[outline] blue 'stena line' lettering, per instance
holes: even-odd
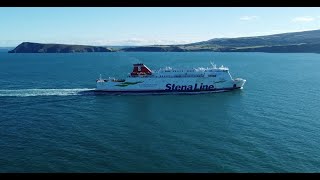
[[[170,84],[166,84],[166,89],[164,90],[173,91],[196,91],[198,90],[203,91],[214,90],[214,85],[204,85],[202,82],[199,87],[197,83],[193,86],[194,85],[182,85]]]

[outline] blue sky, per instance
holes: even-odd
[[[309,30],[320,29],[320,8],[304,7],[305,8],[275,7],[271,8],[265,7],[250,7],[246,8],[234,7],[192,7],[188,8],[184,7],[117,7],[85,8],[51,7],[37,7],[33,8],[21,7],[0,7],[0,47],[16,46],[24,41],[46,43],[88,44],[89,45],[140,45],[163,44],[175,44],[196,42],[214,38],[252,36]]]

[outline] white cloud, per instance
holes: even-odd
[[[188,40],[176,40],[158,39],[154,40],[150,39],[134,38],[130,38],[132,39],[123,40],[119,40],[110,42],[107,44],[118,45],[168,45],[179,44],[183,44],[195,42],[196,41]]]
[[[74,44],[96,45],[110,45],[129,46],[131,45],[136,46],[155,45],[166,45],[181,44],[185,44],[195,42],[197,42],[197,40],[178,40],[158,39],[153,39],[135,38],[132,38],[128,39],[111,40],[105,39],[93,40],[89,40],[75,41],[78,42]],[[65,41],[66,44],[69,44],[67,43],[69,42]]]
[[[239,18],[241,19],[239,20],[246,21],[255,20],[259,18],[258,16],[243,16]]]
[[[310,22],[315,20],[315,18],[308,16],[304,16],[300,17],[296,17],[292,19],[292,22]]]

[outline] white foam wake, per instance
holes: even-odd
[[[95,90],[94,89],[84,88],[80,88],[78,89],[22,89],[12,90],[0,89],[0,96],[15,96],[19,97],[36,96],[65,96],[76,95],[80,95],[79,93],[87,91]]]

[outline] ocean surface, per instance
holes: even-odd
[[[320,172],[320,54],[308,54],[230,53],[194,52],[169,53],[152,53],[136,52],[56,54],[9,54],[2,50],[0,54],[0,172]],[[117,77],[124,78],[132,69],[132,63],[142,62],[152,69],[157,69],[168,66],[179,68],[210,66],[210,61],[230,68],[230,73],[234,78],[239,77],[247,80],[244,89],[229,92],[193,95],[96,95],[82,92],[94,89],[96,80],[101,73],[103,77]]]

